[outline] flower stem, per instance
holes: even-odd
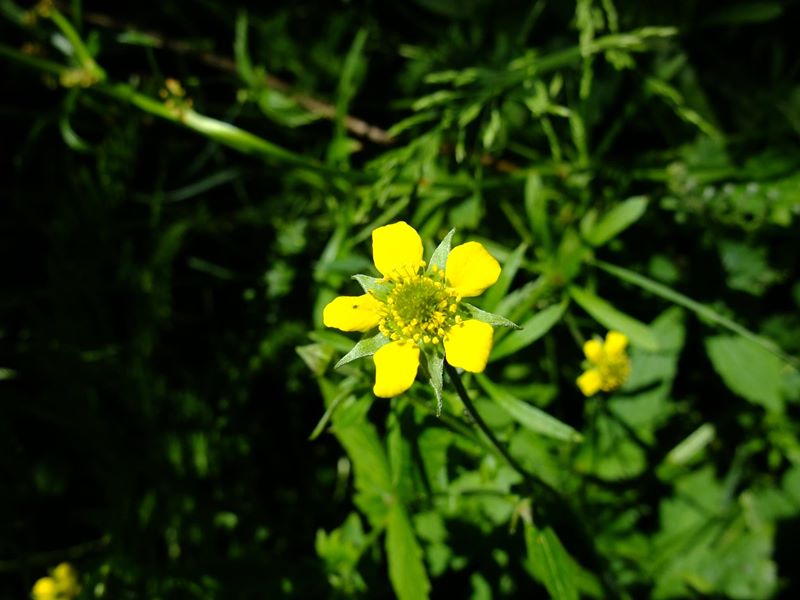
[[[518,472],[528,484],[544,493],[539,506],[550,521],[560,521],[559,525],[570,531],[589,554],[598,571],[600,582],[607,597],[628,598],[629,596],[620,589],[613,577],[609,562],[598,550],[595,544],[595,537],[585,525],[581,516],[575,512],[567,498],[546,482],[523,467],[509,452],[496,436],[479,414],[455,368],[445,362],[445,367],[449,377],[453,383],[460,398],[477,425],[498,452],[514,470]],[[562,519],[557,519],[557,513],[562,513]]]
[[[518,472],[526,481],[556,497],[561,496],[553,487],[523,467],[510,453],[497,437],[478,412],[467,391],[456,369],[449,364],[445,364],[448,375],[453,383],[460,398],[466,409],[479,428],[489,440],[496,450],[514,470]]]

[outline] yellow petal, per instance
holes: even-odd
[[[373,252],[373,260],[376,267],[381,274],[390,278],[397,271],[402,271],[407,268],[414,270],[418,267],[423,255],[423,247],[421,239],[416,230],[403,221],[377,228],[372,232]]]
[[[55,580],[50,577],[43,577],[36,581],[32,589],[32,595],[34,600],[55,600],[57,596],[57,588]]]
[[[339,296],[326,305],[323,311],[323,322],[326,327],[333,327],[347,332],[358,331],[364,332],[377,326],[379,322],[382,303],[369,294],[358,296]]]
[[[376,378],[373,391],[377,397],[390,398],[401,394],[411,387],[416,377],[419,365],[419,348],[415,343],[404,341],[395,341],[381,347],[373,356],[376,368]]]
[[[453,326],[444,338],[445,358],[450,365],[478,374],[484,370],[492,347],[493,329],[489,324],[474,319],[465,321]]]
[[[586,371],[580,376],[578,378],[576,382],[582,393],[588,397],[597,393],[602,388],[602,377],[600,373],[597,369],[591,369]]]
[[[622,333],[615,331],[608,331],[604,345],[604,350],[608,358],[616,357],[622,354],[627,346],[628,342],[628,338]]]
[[[585,342],[583,346],[583,351],[587,359],[593,363],[598,364],[602,361],[604,353],[603,345],[597,339],[592,339]]]
[[[450,285],[456,289],[459,294],[464,297],[471,297],[479,295],[490,286],[495,283],[501,273],[501,268],[499,264],[479,242],[468,242],[452,248],[446,263],[446,278]]]

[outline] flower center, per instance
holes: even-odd
[[[386,299],[379,327],[381,333],[393,340],[405,339],[435,345],[441,343],[447,331],[456,323],[462,320],[457,313],[461,296],[452,288],[447,286],[443,271],[434,265],[428,273],[424,272],[426,263],[422,263],[415,271],[408,271],[400,277],[394,278],[394,285]]]
[[[631,366],[629,358],[624,353],[617,356],[610,357],[606,356],[604,361],[598,367],[602,377],[602,389],[607,392],[619,388],[628,378],[630,374]]]

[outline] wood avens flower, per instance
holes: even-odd
[[[38,579],[33,586],[31,593],[33,600],[70,600],[75,597],[80,593],[80,587],[78,579],[78,573],[70,563],[61,563],[52,570],[52,576]]]
[[[423,259],[423,246],[419,234],[403,221],[375,229],[372,234],[374,264],[383,277],[378,279],[361,275],[355,275],[365,292],[362,296],[338,296],[326,306],[323,313],[324,325],[346,331],[365,332],[377,327],[380,333],[374,337],[362,340],[336,366],[374,353],[376,376],[373,392],[380,397],[394,397],[406,391],[415,380],[422,355],[426,358],[428,375],[439,399],[441,394],[443,359],[453,366],[472,372],[484,371],[492,347],[493,325],[513,325],[510,321],[480,310],[462,300],[479,295],[497,280],[501,271],[500,265],[479,242],[469,242],[450,249],[453,230],[444,239],[427,264]]]
[[[623,385],[630,375],[631,365],[626,350],[628,339],[624,334],[616,331],[609,331],[604,342],[597,339],[591,339],[584,343],[583,350],[587,360],[591,366],[578,378],[576,382],[582,393],[586,396],[591,396],[602,390],[606,392],[612,391]]]

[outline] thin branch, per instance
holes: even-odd
[[[539,508],[544,508],[551,520],[558,513],[566,514],[566,521],[561,524],[569,528],[589,553],[599,572],[601,585],[606,593],[606,597],[621,598],[627,597],[619,587],[613,576],[611,567],[607,559],[599,552],[595,543],[595,537],[585,526],[581,515],[575,512],[567,498],[547,483],[523,467],[508,451],[481,417],[464,386],[456,369],[446,363],[445,368],[460,398],[477,425],[490,441],[497,451],[515,471],[522,475],[525,481],[543,492],[543,496],[539,499]]]
[[[559,493],[541,478],[530,472],[516,460],[499,440],[491,429],[480,415],[465,388],[456,369],[449,364],[445,364],[448,375],[455,387],[457,392],[467,411],[478,427],[489,440],[498,453],[505,459],[507,463],[529,483],[555,497],[560,497]]]
[[[238,70],[234,60],[206,50],[201,50],[185,42],[169,39],[159,32],[138,29],[129,23],[122,22],[108,15],[94,12],[87,12],[82,16],[86,22],[102,28],[122,30],[136,31],[148,37],[156,47],[194,56],[207,65],[220,70],[236,74]],[[264,80],[266,86],[285,94],[311,113],[329,120],[336,119],[336,107],[332,104],[307,95],[297,91],[288,83],[272,75],[266,74]],[[361,119],[350,115],[344,115],[344,126],[350,133],[381,145],[392,145],[395,140],[388,132]]]

